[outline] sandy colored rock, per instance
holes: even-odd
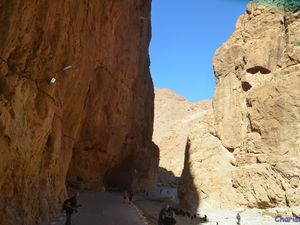
[[[184,163],[184,150],[187,137],[191,125],[209,108],[211,108],[211,101],[205,100],[198,103],[192,103],[177,94],[173,91],[166,89],[155,89],[155,114],[154,127],[153,140],[158,146],[160,150],[160,170],[161,184],[164,183],[168,186],[174,186],[175,182],[172,179],[168,181],[170,179],[167,171],[173,172],[173,177],[180,177]]]
[[[58,1],[17,1],[2,0],[0,4],[0,151],[0,225],[25,225],[36,224],[52,216],[60,206],[65,194],[65,180],[68,172],[68,177],[78,187],[102,190],[106,186],[120,186],[120,177],[126,180],[125,186],[133,186],[137,189],[148,187],[153,180],[158,161],[158,149],[151,141],[152,133],[154,92],[149,72],[148,48],[150,37],[150,1]],[[120,168],[131,165],[125,174],[120,174]],[[50,86],[48,81],[53,76],[57,82]],[[71,160],[71,170],[67,171]]]
[[[234,157],[227,149],[222,146],[222,144],[215,134],[214,121],[212,109],[204,113],[202,117],[200,117],[198,122],[194,125],[189,135],[185,152],[185,160],[184,165],[185,165],[179,184],[179,189],[178,194],[183,208],[189,209],[195,212],[200,202],[201,208],[214,207],[220,207],[231,202],[234,204],[232,200],[236,197],[231,193],[232,189],[231,180],[231,173],[234,169],[234,167],[231,163]]]
[[[294,211],[292,212],[294,216],[299,217],[300,217],[300,207],[298,207],[300,206],[296,207],[292,210]]]
[[[248,6],[246,13],[239,18],[235,31],[228,41],[217,51],[214,60],[214,67],[216,78],[216,89],[213,101],[213,110],[210,121],[203,120],[189,136],[189,147],[186,154],[185,171],[180,187],[182,203],[186,203],[186,199],[196,199],[191,207],[195,209],[208,206],[213,207],[247,207],[254,208],[289,207],[293,208],[299,206],[300,156],[300,144],[299,140],[300,126],[300,65],[298,57],[300,49],[296,42],[300,40],[299,1],[251,1]],[[214,173],[219,167],[220,161],[225,164],[222,172]],[[216,141],[207,138],[213,132]],[[226,149],[228,157],[217,158],[221,154],[225,154]],[[211,149],[212,143],[217,143],[215,150]],[[183,182],[190,177],[194,182]],[[224,174],[222,179],[218,174]],[[219,199],[215,196],[219,193]],[[211,165],[215,165],[212,170]],[[209,189],[204,189],[208,185]]]

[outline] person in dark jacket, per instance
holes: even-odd
[[[133,196],[133,191],[131,191],[133,190],[129,191],[129,195],[128,200],[129,198],[129,204],[133,203],[132,202]]]
[[[174,212],[171,210],[169,205],[167,203],[164,208],[160,211],[158,222],[158,225],[176,225],[176,220],[174,218]]]
[[[75,210],[76,214],[78,211],[78,207],[80,207],[81,206],[77,204],[77,200],[79,196],[79,192],[75,192],[73,196],[70,198],[66,200],[65,208],[66,214],[66,221],[65,225],[71,225],[71,217]]]
[[[240,223],[241,219],[241,217],[239,213],[238,212],[236,217],[237,223],[237,225],[238,225],[242,224]]]

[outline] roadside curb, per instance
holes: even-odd
[[[140,218],[141,218],[145,225],[151,225],[150,221],[149,223],[148,221],[146,217],[145,218],[144,214],[141,209],[139,209],[132,201],[132,206],[134,207],[138,214]]]

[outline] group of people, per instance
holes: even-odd
[[[176,225],[176,220],[174,217],[175,212],[177,213],[175,214],[180,214],[181,210],[171,208],[167,203],[161,211],[160,210],[158,221],[158,225]],[[82,206],[77,204],[77,199],[79,196],[79,192],[75,192],[72,197],[65,200],[62,208],[64,212],[65,210],[66,216],[66,221],[65,225],[71,225],[71,217],[74,212],[76,213],[78,212],[78,208]],[[132,191],[126,192],[128,191],[124,191],[123,194],[123,203],[129,202],[127,203],[131,204],[132,202],[133,197],[133,193]],[[238,213],[236,217],[236,219],[237,225],[240,225],[241,217],[239,213]],[[204,219],[204,220],[200,222],[207,222],[207,217],[205,214],[205,217],[199,219]]]
[[[182,216],[186,216],[188,214],[184,213],[182,214],[183,210],[178,209],[170,207],[167,203],[162,210],[160,212],[158,220],[158,225],[176,225],[176,219],[174,218],[174,214],[182,215]],[[199,219],[199,222],[203,223],[208,222],[208,219],[206,215],[203,217],[198,217],[195,215],[190,215],[190,213],[189,213],[188,217],[192,219],[197,218]],[[241,224],[241,217],[239,213],[237,213],[236,220],[236,224],[239,225]],[[217,223],[216,221],[216,225],[219,225],[218,221]]]
[[[182,209],[174,208],[171,207],[171,208],[174,212],[177,216],[178,215],[189,218],[190,219],[194,219],[199,218],[200,220],[204,220],[202,221],[201,222],[207,222],[206,219],[207,221],[207,217],[206,215],[202,218],[197,216],[197,214],[186,211]]]
[[[133,191],[126,192],[128,191],[126,189],[123,193],[123,203],[126,203],[128,200],[129,205],[130,204],[132,203],[133,195]]]
[[[185,211],[181,209],[170,207],[168,204],[164,206],[164,207],[160,212],[158,221],[158,225],[176,225],[176,220],[173,215],[177,215],[189,218],[190,219],[198,219],[199,222],[202,223],[208,222],[208,219],[206,215],[203,216],[205,217],[200,217],[195,214]]]

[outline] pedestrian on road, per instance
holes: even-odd
[[[123,193],[123,203],[126,203],[128,196],[128,192],[125,190]]]
[[[173,212],[168,204],[166,204],[164,208],[160,211],[158,222],[158,225],[176,225],[176,221],[174,217],[174,212]]]
[[[133,196],[133,192],[132,189],[129,193],[129,204],[133,203],[132,202]]]
[[[241,217],[239,213],[238,212],[236,218],[237,222],[237,225],[240,225]]]
[[[77,213],[78,211],[78,207],[82,206],[77,204],[77,200],[79,196],[79,192],[75,192],[73,196],[70,198],[64,201],[63,208],[66,212],[66,221],[65,225],[71,225],[71,217],[74,211]]]

